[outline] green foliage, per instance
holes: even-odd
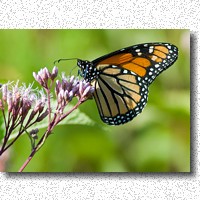
[[[73,116],[56,128],[40,151],[38,152],[25,171],[40,172],[75,172],[79,171],[102,172],[190,172],[190,57],[189,30],[86,30],[75,30],[0,30],[0,52],[1,68],[0,80],[15,80],[19,79],[28,83],[33,82],[32,72],[36,71],[45,66],[51,69],[54,61],[60,58],[72,58],[77,57],[83,59],[92,60],[100,56],[121,48],[140,43],[151,42],[167,42],[175,44],[179,49],[179,58],[173,66],[161,74],[150,87],[149,100],[143,112],[129,123],[122,126],[115,127],[106,125],[101,122],[96,106],[93,100],[87,102],[80,106],[81,115],[78,110]],[[13,147],[8,165],[7,171],[17,171],[30,153],[30,143],[27,137],[23,136]],[[76,65],[75,61],[62,62],[58,64],[59,72],[63,71],[70,75],[72,68]],[[79,68],[75,68],[72,72],[76,76]]]

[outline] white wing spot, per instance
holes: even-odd
[[[153,48],[149,48],[149,53],[153,53],[154,49],[153,51]]]
[[[149,71],[149,75],[152,75],[154,73],[150,72]]]
[[[169,49],[171,49],[171,46],[169,45],[166,47]]]
[[[131,74],[136,75],[134,72],[130,71]]]

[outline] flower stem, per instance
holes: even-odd
[[[51,119],[51,102],[50,98],[51,100],[50,95],[50,89],[46,89],[47,97],[47,102],[49,113],[48,117],[49,123],[50,125]]]
[[[54,127],[56,125],[65,118],[72,112],[76,109],[77,109],[79,105],[83,103],[84,102],[80,99],[75,106],[66,113],[61,117],[57,120],[56,121],[54,124]]]
[[[78,106],[83,103],[85,99],[80,99],[74,107],[62,116],[59,120],[54,120],[56,121],[52,124],[51,122],[50,124],[46,131],[36,146],[32,151],[30,155],[19,170],[19,172],[22,172],[29,163],[35,154],[44,144],[47,138],[50,134],[54,127],[61,121],[65,118],[72,112],[76,109],[77,109]]]
[[[43,145],[45,141],[48,136],[48,133],[50,132],[46,131],[44,135],[42,137],[38,143],[35,148],[34,147],[31,153],[27,159],[21,167],[18,172],[22,172],[29,163],[35,154]]]
[[[31,160],[35,154],[36,152],[36,148],[34,148],[31,153],[30,155],[21,167],[18,172],[22,172],[24,169],[28,164]]]

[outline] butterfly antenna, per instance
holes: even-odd
[[[69,59],[59,59],[55,61],[54,62],[54,66],[57,62],[58,63],[61,61],[76,60],[78,60],[78,58],[71,58]]]

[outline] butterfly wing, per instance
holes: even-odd
[[[126,123],[142,112],[143,109],[147,102],[148,94],[148,87],[159,74],[173,64],[176,60],[178,56],[178,51],[177,47],[171,44],[163,43],[146,43],[132,46],[116,51],[101,57],[91,62],[80,61],[78,64],[83,71],[84,77],[87,80],[95,87],[94,97],[102,120],[109,125],[118,125]]]
[[[92,82],[95,88],[94,97],[102,120],[106,123],[110,125],[116,125],[123,124],[131,120],[140,113],[146,104],[148,95],[148,85],[144,82],[142,80],[139,76],[136,76],[133,72],[126,70],[121,69],[120,67],[109,65],[110,66],[105,66],[98,78]]]
[[[148,84],[152,83],[152,82],[161,72],[165,70],[173,64],[176,60],[178,56],[178,48],[174,45],[166,43],[147,43],[145,44],[141,44],[128,47],[111,53],[101,57],[93,61],[93,65],[97,67],[98,68],[102,65],[113,65],[120,66],[121,68],[129,70],[133,72],[144,79]]]

